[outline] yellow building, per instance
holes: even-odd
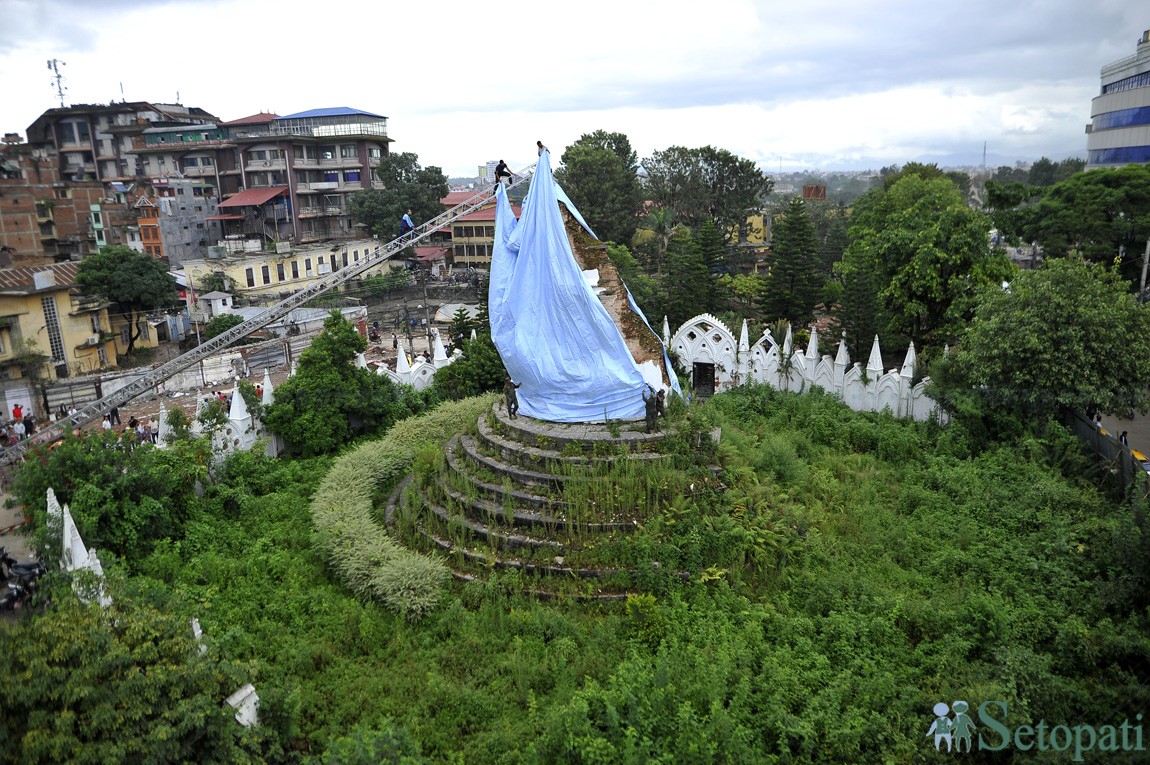
[[[207,291],[204,281],[215,274],[222,274],[225,280],[225,290],[231,294],[272,299],[282,299],[328,275],[345,267],[355,265],[372,256],[381,243],[373,239],[362,239],[310,247],[285,247],[279,252],[254,251],[250,252],[223,252],[218,248],[213,248],[217,257],[184,261],[184,277],[198,295]],[[193,317],[207,312],[207,306],[192,306]]]
[[[37,381],[50,380],[116,367],[116,348],[107,303],[99,299],[82,296],[76,285],[77,261],[29,267],[0,269],[0,387],[7,402],[5,412],[10,413],[13,403],[22,403],[26,411],[34,410],[39,399],[33,395],[32,384]]]

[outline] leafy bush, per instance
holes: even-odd
[[[438,605],[440,592],[450,579],[450,572],[442,563],[404,550],[403,554],[397,555],[376,570],[371,582],[372,588],[387,606],[411,620],[419,620],[426,616]]]
[[[440,590],[451,575],[442,563],[424,558],[397,545],[372,517],[373,499],[382,486],[390,486],[407,472],[418,450],[426,443],[443,443],[460,429],[462,423],[473,421],[491,406],[493,396],[443,404],[425,415],[398,422],[383,439],[363,444],[336,461],[315,494],[312,504],[312,515],[318,544],[339,578],[357,595],[375,599],[413,619],[422,618],[438,604]]]

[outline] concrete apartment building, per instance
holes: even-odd
[[[34,147],[24,143],[18,134],[7,134],[0,150],[0,266],[33,265],[79,258],[105,245],[123,243],[124,227],[132,219],[127,196],[96,180],[64,180],[58,173],[58,166],[50,147]]]
[[[350,215],[350,197],[357,191],[372,187],[374,172],[388,151],[387,117],[345,107],[312,110],[284,116],[266,113],[210,125],[157,127],[143,131],[133,146],[146,173],[175,168],[186,177],[200,179],[216,188],[220,199],[217,219],[222,225],[224,246],[234,252],[250,252],[256,242],[261,250],[267,245],[287,242],[299,245],[331,239],[352,239],[358,235]]]
[[[1150,162],[1150,30],[1146,30],[1138,41],[1134,55],[1109,64],[1101,69],[1101,93],[1091,102],[1091,122],[1087,126],[1087,169],[1091,168]]]

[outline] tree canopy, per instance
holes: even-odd
[[[412,209],[412,217],[417,226],[443,212],[442,200],[448,193],[447,179],[440,168],[433,166],[422,168],[415,153],[399,153],[384,156],[375,172],[382,188],[365,189],[354,194],[351,200],[351,214],[357,223],[365,225],[372,234],[388,240],[398,237],[400,220],[407,209]]]
[[[770,270],[763,292],[763,315],[770,321],[782,318],[796,325],[801,325],[813,318],[821,281],[818,274],[817,247],[814,228],[807,211],[807,206],[801,197],[796,196],[791,198],[782,214],[777,217],[774,225],[771,251],[768,259]]]
[[[244,683],[245,674],[238,664],[200,655],[188,618],[169,604],[159,607],[142,598],[117,598],[107,612],[96,605],[84,606],[67,592],[52,605],[52,614],[24,621],[0,654],[0,680],[4,711],[0,718],[0,738],[4,743],[4,762],[45,763],[80,762],[169,762],[230,763],[263,759],[243,746],[245,732],[224,700]]]
[[[562,156],[562,167],[556,170],[556,178],[601,240],[623,243],[630,243],[635,231],[637,218],[642,206],[642,195],[638,175],[638,158],[625,134],[598,130],[593,133],[582,135],[579,140],[567,147]]]
[[[1074,175],[1050,188],[1038,202],[1024,210],[1021,231],[1025,241],[1038,241],[1046,257],[1058,257],[1075,251],[1088,260],[1101,263],[1119,263],[1127,279],[1134,280],[1140,272],[1144,245],[1150,237],[1150,164],[1131,164],[1116,168],[1102,168]]]
[[[851,219],[848,255],[857,268],[870,269],[890,329],[922,345],[926,343],[940,346],[954,334],[972,311],[974,294],[985,285],[998,284],[1010,275],[1012,268],[1004,255],[991,249],[987,237],[989,222],[985,216],[969,207],[950,178],[905,174],[888,188],[871,190],[859,203]]]
[[[142,331],[143,314],[157,309],[172,307],[177,301],[177,284],[168,271],[167,266],[152,256],[123,246],[110,246],[81,260],[77,270],[77,283],[86,293],[101,297],[115,304],[117,310],[125,315],[129,327],[127,352],[130,356]]]
[[[972,321],[950,362],[958,384],[981,394],[990,406],[1026,418],[1063,409],[1124,413],[1132,409],[1144,411],[1150,406],[1146,384],[1150,377],[1150,310],[1137,304],[1119,275],[1099,264],[1091,264],[1077,257],[1050,260],[1045,268],[1017,273],[1006,289],[988,289],[981,296]]]
[[[310,456],[334,452],[356,435],[378,431],[423,408],[423,399],[412,389],[394,384],[388,377],[354,366],[355,357],[366,348],[366,341],[351,323],[334,310],[324,322],[324,330],[300,356],[298,370],[275,390],[274,403],[268,407],[264,420],[266,426],[281,436],[290,453]]]
[[[675,220],[693,228],[707,221],[714,221],[726,239],[738,239],[745,228],[747,216],[761,206],[763,200],[771,191],[774,183],[751,160],[739,157],[726,150],[710,146],[691,148],[672,146],[643,160],[642,165],[647,174],[648,195],[655,204],[673,210]]]

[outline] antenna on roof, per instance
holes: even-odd
[[[63,75],[59,72],[59,67],[66,65],[66,62],[59,61],[56,59],[51,59],[47,61],[47,68],[53,73],[52,78],[53,82],[52,84],[55,90],[60,103],[60,107],[64,109],[64,94],[67,89],[63,84]]]

